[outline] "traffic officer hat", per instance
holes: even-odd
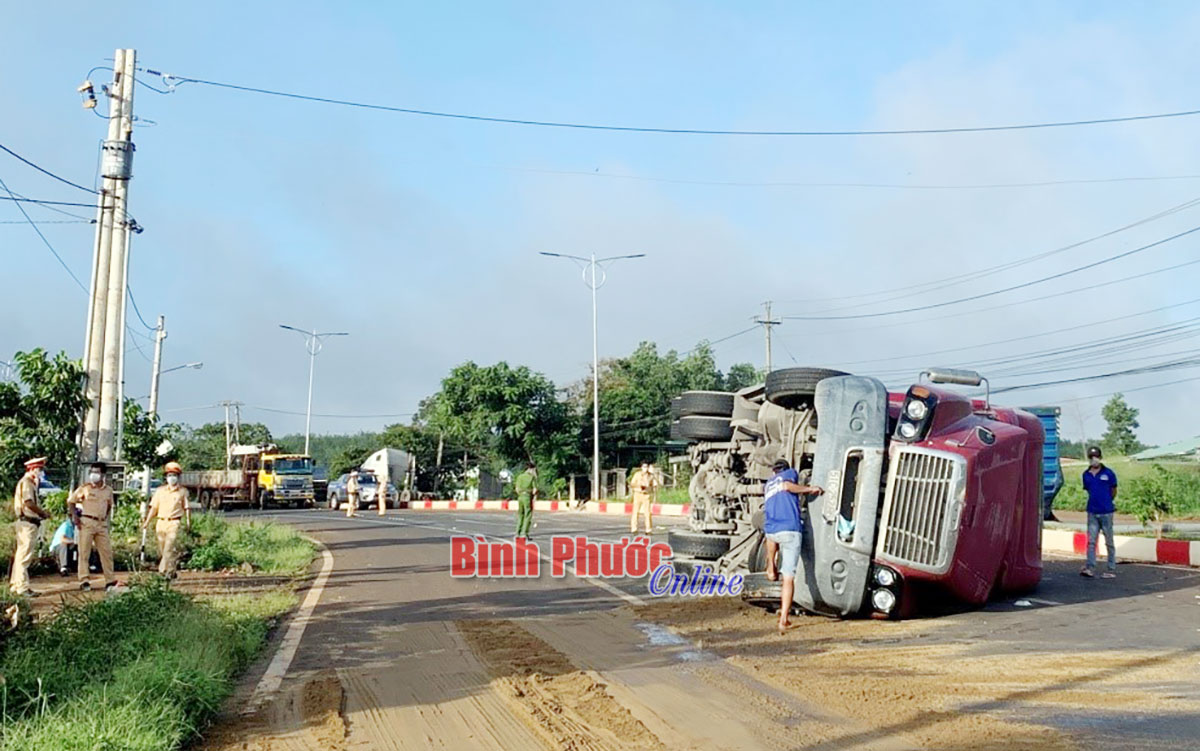
[[[24,467],[28,470],[45,467],[47,461],[47,457],[44,456],[40,457],[32,458],[24,462]]]
[[[164,468],[164,475],[173,474],[180,475],[182,472],[181,466],[176,462],[172,461],[167,463]]]

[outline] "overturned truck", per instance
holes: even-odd
[[[890,392],[878,379],[817,368],[790,368],[770,372],[765,383],[734,393],[696,391],[683,393],[673,401],[672,438],[688,440],[691,467],[689,528],[669,533],[676,570],[707,566],[718,572],[745,574],[744,598],[768,608],[779,606],[779,584],[766,579],[763,490],[776,459],[786,459],[800,474],[802,482],[822,487],[823,494],[805,499],[802,556],[796,578],[795,604],[806,611],[837,616],[902,617],[949,602],[982,603],[992,596],[1033,589],[1041,577],[1042,468],[1043,426],[1034,415],[956,393],[943,385],[986,386],[986,379],[971,371],[944,369],[926,370],[906,392]]]

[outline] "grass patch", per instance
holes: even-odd
[[[1140,484],[1147,481],[1158,473],[1154,466],[1161,466],[1175,479],[1178,490],[1173,497],[1169,516],[1175,518],[1200,517],[1200,464],[1192,462],[1138,462],[1122,456],[1104,459],[1104,464],[1114,471],[1119,479],[1120,487],[1116,504],[1117,512],[1136,515],[1141,505],[1134,496]],[[1086,462],[1064,460],[1062,464],[1065,484],[1053,503],[1056,509],[1080,511],[1086,510],[1087,498],[1081,483],[1082,472],[1088,467]]]
[[[197,514],[192,516],[192,529],[185,535],[184,546],[187,555],[184,566],[190,569],[211,571],[237,567],[247,563],[257,572],[285,575],[298,575],[306,572],[316,552],[315,546],[288,526],[271,522],[230,523],[216,514]]]
[[[281,593],[218,596],[202,602],[170,589],[157,577],[136,584],[126,593],[78,607],[69,606],[46,624],[19,633],[6,642],[0,662],[2,705],[0,746],[9,751],[79,750],[165,751],[178,748],[203,728],[232,690],[233,680],[261,648],[272,621],[294,606],[295,596]]]

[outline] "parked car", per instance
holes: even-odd
[[[50,494],[61,491],[62,489],[49,480],[43,477],[40,482],[38,490],[38,499],[40,501]]]
[[[140,477],[134,477],[126,481],[126,489],[134,491],[142,491],[142,482]],[[150,488],[151,492],[157,490],[163,483],[163,481],[157,478],[151,478],[150,483]]]
[[[359,504],[360,508],[369,506],[373,507],[377,505],[376,495],[378,488],[378,480],[373,473],[360,471],[358,476],[359,484]],[[327,504],[330,509],[337,509],[347,502],[346,484],[350,473],[345,473],[329,483],[327,494]],[[395,485],[389,481],[387,488],[387,495],[386,508],[399,508],[399,493]]]

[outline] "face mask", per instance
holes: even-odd
[[[91,472],[88,476],[89,482],[93,484],[97,484],[101,481],[101,477],[100,473],[96,472]]]
[[[166,477],[166,481],[169,486],[174,487],[178,485],[179,479],[177,475],[172,474]]]
[[[1090,457],[1090,464],[1092,467],[1096,467],[1100,466],[1101,462],[1100,458],[1096,457]]]

